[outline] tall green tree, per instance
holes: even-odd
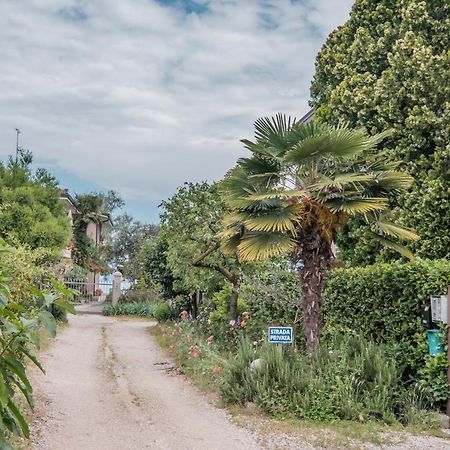
[[[107,234],[105,239],[106,251],[106,258],[110,266],[123,272],[124,277],[130,280],[137,280],[142,276],[144,272],[142,263],[141,252],[145,242],[158,234],[159,228],[157,225],[142,223],[127,214],[117,216],[114,220],[114,226]]]
[[[414,178],[414,183],[407,194],[396,199],[399,204],[398,219],[417,230],[422,239],[414,245],[418,255],[430,258],[450,258],[450,82],[450,1],[442,0],[356,0],[349,20],[330,35],[317,57],[315,74],[311,89],[312,101],[317,119],[334,124],[345,122],[354,127],[365,127],[371,135],[392,128],[392,133],[382,149],[391,161],[402,160],[404,166]],[[360,222],[352,222],[338,243],[343,255],[354,264],[369,263],[374,261],[378,244],[360,228]]]
[[[334,258],[333,246],[338,230],[353,216],[361,216],[375,237],[406,255],[412,256],[409,251],[397,242],[390,241],[389,236],[399,239],[417,239],[415,232],[390,222],[388,197],[403,192],[412,182],[410,175],[397,170],[397,164],[376,157],[375,148],[387,134],[379,134],[371,137],[363,129],[353,130],[343,126],[333,127],[318,123],[303,124],[279,114],[273,119],[263,118],[256,122],[255,142],[244,140],[245,147],[252,153],[251,157],[239,159],[237,164],[224,181],[221,188],[224,200],[232,212],[224,219],[228,229],[218,235],[223,239],[222,248],[225,253],[238,256],[241,261],[258,260],[289,253],[298,272],[301,283],[304,327],[309,351],[317,344],[321,327],[322,286],[325,274],[330,268]]]
[[[226,212],[226,208],[217,191],[217,186],[204,183],[187,183],[178,189],[177,193],[168,200],[162,203],[163,211],[161,215],[161,231],[167,243],[167,261],[175,279],[179,280],[179,289],[194,293],[195,291],[210,292],[215,290],[224,282],[228,283],[233,287],[229,303],[229,314],[231,319],[237,319],[237,302],[242,279],[240,264],[235,256],[227,256],[221,251],[220,242],[216,235],[222,230],[222,220]]]
[[[56,179],[43,169],[38,169],[34,174],[31,167],[32,159],[31,153],[27,153],[26,157],[20,153],[17,164],[11,158],[8,164],[0,163],[0,237],[10,243],[23,244],[28,245],[31,249],[44,248],[53,249],[56,253],[67,244],[70,233],[70,225],[64,208],[59,199],[60,196]]]

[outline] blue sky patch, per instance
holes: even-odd
[[[187,14],[194,13],[200,15],[208,12],[208,4],[203,1],[202,2],[198,2],[194,0],[155,0],[161,5],[173,7],[181,9]]]
[[[59,10],[59,13],[64,19],[72,21],[86,21],[88,17],[84,10],[80,7],[67,7]]]

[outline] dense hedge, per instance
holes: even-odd
[[[360,268],[337,269],[329,275],[325,290],[324,318],[326,323],[324,337],[332,330],[352,332],[389,344],[395,353],[406,379],[421,380],[422,385],[427,383],[423,380],[431,375],[423,372],[430,364],[430,358],[427,354],[426,334],[420,320],[420,306],[433,294],[445,294],[450,283],[450,260],[418,260],[410,263],[377,264]],[[433,395],[437,401],[446,394],[442,392]],[[441,367],[437,376],[442,378]],[[429,386],[429,390],[437,388],[435,386]]]

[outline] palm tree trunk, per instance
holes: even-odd
[[[324,276],[329,269],[334,256],[332,252],[330,243],[317,233],[311,232],[309,233],[302,233],[302,237],[295,253],[295,258],[300,267],[298,271],[302,286],[302,295],[301,302],[302,306],[304,331],[307,343],[307,351],[312,352],[319,342],[320,333],[323,325],[322,318],[322,292]]]
[[[240,288],[240,283],[241,285],[240,279],[236,279],[233,281],[232,288],[232,293],[230,298],[229,307],[229,314],[230,320],[237,320],[238,316],[238,299]]]

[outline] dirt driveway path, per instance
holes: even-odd
[[[71,317],[69,326],[60,333],[41,357],[47,375],[34,370],[32,377],[36,400],[36,408],[31,428],[31,450],[161,450],[230,450],[237,449],[250,450],[264,448],[268,450],[290,449],[307,450],[324,448],[408,450],[439,450],[450,449],[450,442],[432,437],[403,435],[392,445],[379,446],[347,440],[336,442],[327,430],[313,432],[307,429],[288,434],[273,421],[252,419],[239,421],[244,427],[236,425],[223,410],[215,408],[190,384],[182,377],[171,376],[166,372],[167,365],[165,355],[153,341],[148,332],[152,322],[137,320],[121,320],[100,316],[100,306],[80,306],[79,315]],[[325,436],[327,443],[321,442]]]
[[[34,375],[37,404],[34,422],[31,429],[33,435],[31,448],[38,450],[76,450],[189,449],[260,449],[251,433],[232,424],[224,412],[213,407],[191,386],[182,379],[169,376],[164,369],[165,357],[153,342],[147,331],[151,325],[148,321],[130,320],[118,320],[95,314],[95,307],[83,306],[79,315],[70,318],[70,326],[62,331],[42,358],[47,375]]]

